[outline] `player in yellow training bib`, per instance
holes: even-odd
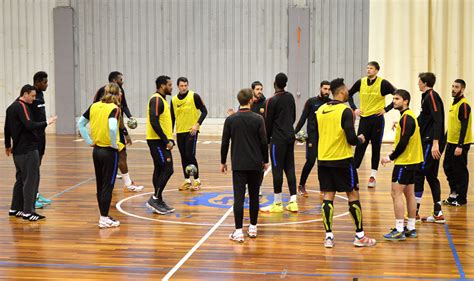
[[[414,191],[415,175],[420,166],[423,161],[423,154],[419,127],[414,112],[408,107],[411,99],[409,92],[405,90],[399,89],[394,92],[393,102],[394,108],[400,111],[401,115],[399,122],[396,128],[396,132],[393,152],[389,155],[383,158],[381,162],[384,165],[393,161],[395,165],[392,174],[392,189],[391,193],[394,206],[395,216],[395,227],[383,237],[387,240],[393,241],[406,240],[407,237],[412,238],[417,238],[417,233],[415,228],[416,202]],[[408,220],[406,228],[404,226],[404,213],[403,196],[405,196],[408,210]]]
[[[466,84],[464,80],[460,79],[456,79],[452,86],[452,95],[454,99],[450,107],[448,120],[447,139],[447,143],[446,152],[443,165],[445,173],[447,177],[451,191],[449,197],[443,201],[445,204],[453,206],[462,206],[467,204],[467,196],[469,180],[468,159],[468,154],[472,140],[472,115],[470,105],[464,95]]]
[[[172,98],[170,109],[173,126],[175,126],[176,130],[177,143],[181,157],[182,167],[185,180],[183,184],[179,188],[179,190],[185,190],[190,189],[194,191],[200,190],[201,186],[201,182],[199,178],[199,169],[196,157],[196,149],[199,129],[207,114],[207,109],[201,97],[193,91],[189,90],[188,78],[184,77],[179,77],[177,80],[177,85],[180,92]],[[194,175],[194,181],[191,182],[190,176],[186,171],[186,167],[191,164],[197,168],[197,171]]]
[[[380,157],[380,153],[385,123],[384,118],[384,114],[393,108],[393,104],[385,105],[385,96],[392,93],[396,90],[389,81],[377,76],[380,69],[379,63],[372,61],[367,64],[367,76],[362,78],[356,82],[349,91],[349,103],[354,111],[355,110],[356,115],[360,115],[360,120],[358,130],[358,134],[362,134],[367,137],[367,142],[356,146],[354,158],[356,170],[360,167],[368,145],[370,140],[372,148],[371,171],[370,177],[368,183],[368,187],[372,188],[376,187],[376,178]],[[359,92],[360,107],[357,109],[352,97],[356,92]]]

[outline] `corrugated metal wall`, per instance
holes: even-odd
[[[366,65],[368,61],[368,41],[369,19],[369,0],[315,0],[309,2],[311,13],[311,28],[313,37],[311,41],[311,56],[312,60],[311,71],[312,82],[311,89],[318,91],[320,81],[333,79],[339,77],[343,77],[348,87],[351,87],[355,80],[360,79],[365,73]],[[358,94],[355,98],[358,100]]]
[[[46,92],[46,109],[49,114],[54,114],[55,110],[54,97],[54,65],[53,30],[53,22],[52,18],[53,10],[57,3],[51,0],[0,0],[0,116],[5,117],[5,110],[19,95],[21,87],[25,84],[33,84],[33,76],[36,71],[43,70],[49,74],[49,87]]]
[[[288,17],[288,6],[294,4],[292,0],[104,0],[97,1],[82,0],[1,0],[0,5],[0,101],[0,115],[4,116],[6,106],[17,96],[22,85],[31,82],[34,71],[44,70],[50,73],[50,87],[47,92],[47,108],[50,114],[54,113],[54,61],[52,18],[52,9],[58,5],[71,5],[75,10],[76,116],[80,115],[90,103],[97,88],[106,83],[108,74],[111,70],[118,70],[124,73],[127,98],[133,114],[138,117],[144,117],[147,99],[155,89],[154,80],[160,74],[170,75],[174,80],[180,75],[189,77],[191,88],[201,94],[209,109],[209,117],[225,117],[226,108],[237,104],[235,96],[240,88],[249,86],[252,81],[259,80],[264,83],[266,95],[271,95],[273,78],[277,72],[287,71]],[[311,67],[310,72],[312,93],[318,90],[320,80],[343,76],[349,85],[364,73],[367,56],[369,0],[310,0],[294,2],[299,4],[306,3],[311,9]]]
[[[264,80],[269,87],[274,73],[286,70],[288,16],[287,13],[288,1],[236,0],[203,0],[199,1],[179,0],[156,1],[150,0],[128,1],[105,0],[101,1],[72,1],[77,14],[78,54],[78,62],[79,94],[76,98],[78,111],[85,110],[97,88],[105,83],[109,72],[116,69],[124,73],[128,102],[134,115],[144,117],[147,99],[155,89],[154,81],[159,74],[167,74],[175,81],[180,75],[190,78],[190,87],[201,94],[209,110],[209,117],[225,117],[227,107],[236,105],[235,95],[239,89],[249,85],[254,80]]]
[[[124,72],[128,102],[134,115],[144,117],[146,100],[154,90],[154,79],[161,74],[167,74],[174,80],[181,75],[190,78],[190,87],[202,95],[209,110],[209,117],[225,117],[226,108],[236,105],[235,94],[241,88],[247,86],[256,79],[264,83],[267,96],[271,94],[273,78],[277,72],[287,71],[288,17],[288,6],[292,4],[292,0],[202,0],[198,1],[182,0],[155,1],[149,0],[125,0],[77,1],[72,3],[76,11],[78,74],[77,112],[83,111],[90,102],[97,88],[105,83],[109,72],[116,69]],[[318,89],[320,80],[344,76],[349,84],[363,74],[367,60],[368,20],[368,0],[344,1],[315,0],[308,1],[311,11],[312,46],[311,51],[312,62],[311,75],[314,79],[310,89]]]

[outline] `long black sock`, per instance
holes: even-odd
[[[322,206],[322,210],[324,229],[325,227],[326,232],[332,232],[332,223],[334,210],[333,201],[328,200],[324,200]]]
[[[357,200],[355,201],[349,202],[349,211],[353,219],[355,224],[356,232],[360,232],[363,231],[363,225],[362,212],[360,202],[361,201]]]

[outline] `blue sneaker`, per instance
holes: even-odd
[[[395,241],[399,241],[406,240],[406,237],[404,232],[398,232],[396,228],[391,229],[391,232],[388,233],[383,236],[386,240]]]
[[[46,205],[51,204],[52,200],[50,199],[45,198],[45,197],[38,193],[37,197],[37,201],[38,201],[44,205]]]
[[[42,203],[37,200],[36,202],[35,200],[35,209],[42,209],[44,207]]]
[[[410,238],[417,238],[417,233],[416,229],[410,230],[407,229],[407,227],[405,227],[404,230],[405,237]]]

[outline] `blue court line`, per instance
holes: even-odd
[[[181,268],[180,271],[204,273],[211,273],[230,274],[234,273],[241,274],[264,275],[271,276],[277,275],[309,277],[332,277],[353,278],[376,279],[407,279],[430,280],[464,280],[466,279],[450,278],[422,277],[410,276],[404,276],[382,275],[377,276],[367,275],[362,275],[354,276],[354,274],[336,273],[332,274],[316,273],[288,272],[289,271],[282,272],[278,271],[272,272],[261,272],[249,270],[223,270],[204,268],[200,269],[194,268]],[[169,271],[171,268],[161,267],[148,267],[126,266],[107,266],[95,265],[73,264],[64,264],[60,263],[56,264],[50,263],[19,263],[4,261],[0,261],[0,267],[43,267],[58,268],[104,270],[104,269],[125,270],[136,273],[158,271]]]
[[[465,274],[457,252],[455,246],[453,242],[452,237],[447,224],[445,222],[444,226],[446,235],[448,239],[449,243],[453,256],[454,259],[461,279],[464,280],[466,279]]]
[[[67,189],[60,192],[48,198],[50,198],[50,199],[58,197],[65,193],[78,187],[94,179],[95,179],[95,177],[91,177],[91,178],[85,180],[69,188],[67,188]]]

